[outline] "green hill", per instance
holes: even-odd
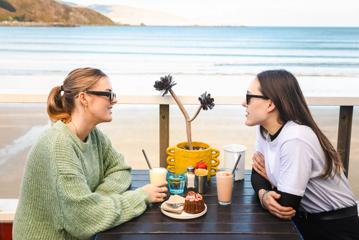
[[[28,22],[50,24],[77,25],[114,25],[114,22],[109,18],[91,9],[80,7],[69,6],[53,0],[0,0],[0,22],[6,21],[9,22]]]

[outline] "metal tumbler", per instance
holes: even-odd
[[[196,174],[195,179],[195,188],[196,192],[201,193],[199,194],[204,194],[207,190],[207,177],[209,176],[205,175],[207,176],[197,176]]]

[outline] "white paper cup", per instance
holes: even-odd
[[[245,165],[245,154],[246,148],[244,145],[236,144],[230,144],[223,147],[224,153],[224,158],[223,156],[224,162],[224,167],[227,169],[233,169],[236,162],[239,156],[240,154],[241,156],[240,162],[239,162],[235,171],[234,178],[235,181],[244,179]]]

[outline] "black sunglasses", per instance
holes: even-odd
[[[265,96],[261,95],[247,94],[246,95],[246,104],[249,105],[251,98],[259,98],[268,100],[269,98]]]
[[[85,90],[87,91],[83,91],[86,93],[98,96],[105,96],[109,98],[110,103],[112,103],[115,98],[116,98],[116,94],[114,92],[110,91],[101,91]]]

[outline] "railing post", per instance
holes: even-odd
[[[166,159],[167,157],[166,150],[169,146],[169,104],[160,104],[159,107],[159,142],[160,140],[159,149],[159,153],[160,161],[159,163],[160,167],[166,167]]]
[[[348,178],[349,164],[350,149],[351,137],[352,122],[353,110],[353,106],[340,106],[339,125],[338,129],[337,150],[343,162],[343,165],[345,170],[345,174]]]

